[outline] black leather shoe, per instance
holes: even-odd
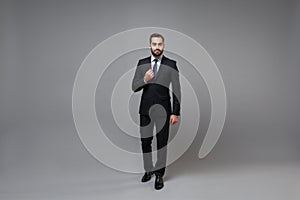
[[[145,172],[145,173],[142,178],[141,181],[142,182],[149,182],[147,181],[151,180],[151,178],[153,174],[153,172]]]
[[[164,186],[163,177],[159,175],[157,175],[155,181],[155,185],[154,186],[156,190],[159,190],[163,188]]]

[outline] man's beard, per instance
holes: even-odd
[[[160,51],[159,49],[155,49],[153,52],[153,49],[151,49],[151,52],[154,57],[158,57],[162,55],[163,51],[164,50]],[[157,52],[154,51],[158,50]]]

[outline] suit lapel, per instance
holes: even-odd
[[[157,79],[164,69],[165,61],[165,56],[163,55],[162,57],[160,66],[156,76],[156,80]]]
[[[147,68],[150,69],[151,69],[151,57],[150,55],[147,59],[147,66],[148,64]]]

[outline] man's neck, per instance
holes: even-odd
[[[158,56],[154,56],[152,53],[151,57],[152,57],[151,61],[153,58],[160,60],[161,60],[161,59],[163,55]]]

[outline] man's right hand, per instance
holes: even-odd
[[[144,81],[147,82],[154,78],[154,73],[152,69],[150,69],[145,73],[144,77]]]

